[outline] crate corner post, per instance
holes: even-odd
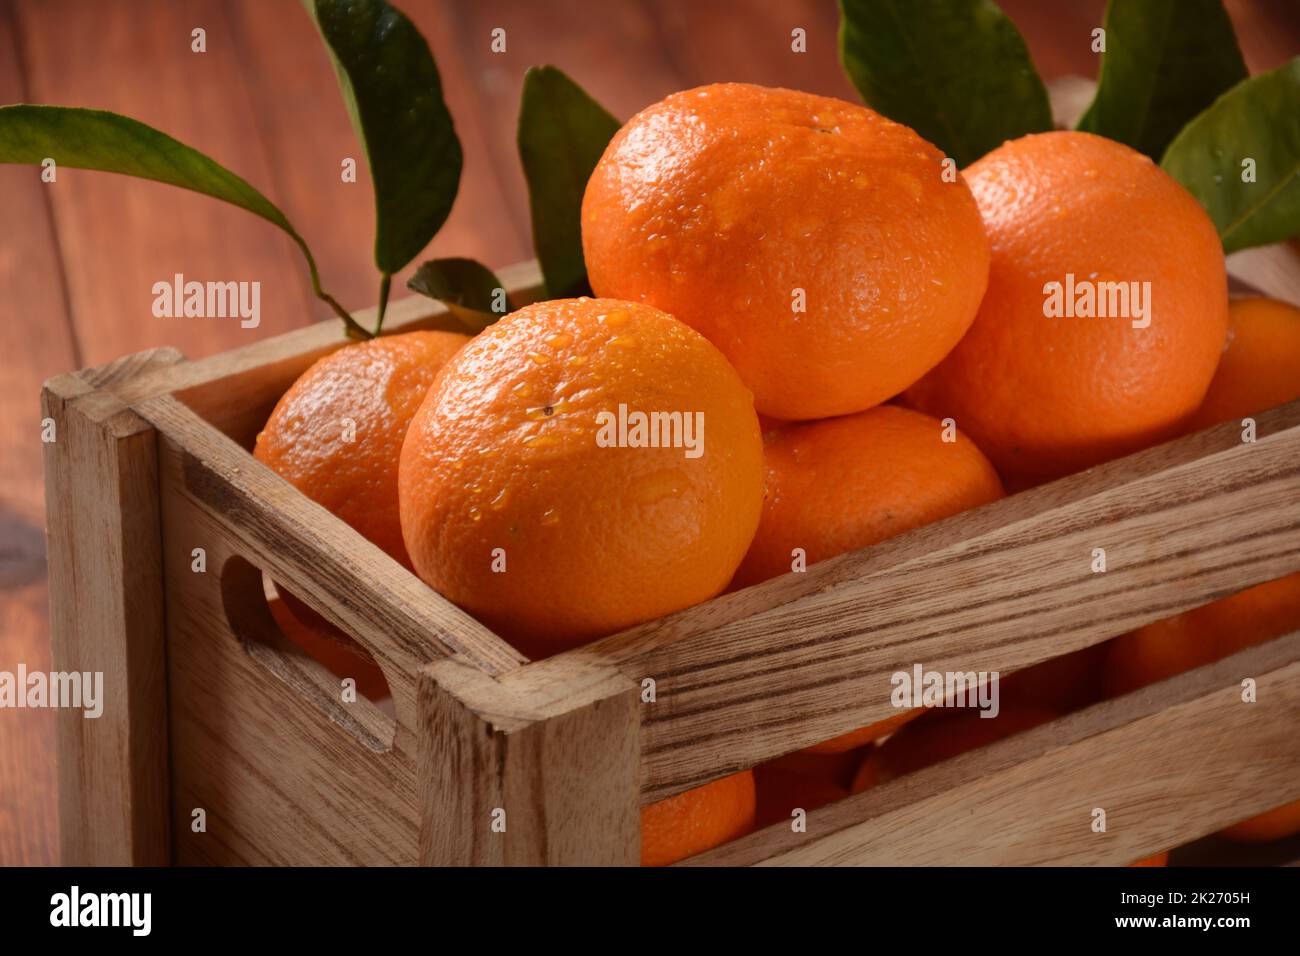
[[[497,678],[452,657],[425,666],[419,680],[417,788],[421,795],[419,853],[420,865],[638,865],[640,857],[641,760],[640,755],[640,700],[636,685],[611,668],[574,668],[556,659],[527,666]]]
[[[173,349],[164,348],[136,354],[96,368],[52,378],[42,388],[42,406],[52,669],[57,673],[101,674],[97,717],[87,717],[83,709],[61,708],[57,713],[60,855],[64,865],[163,865],[171,859],[164,616],[156,438],[154,430],[119,398],[119,390],[184,359]]]

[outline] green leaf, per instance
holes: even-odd
[[[1007,140],[1054,128],[1047,93],[1016,27],[991,0],[841,0],[840,55],[845,71],[868,105],[892,119],[909,126],[964,167]]]
[[[511,310],[503,285],[491,270],[474,260],[462,258],[445,258],[424,262],[406,284],[411,290],[442,302],[472,333],[482,331]]]
[[[30,105],[0,106],[0,163],[40,165],[47,157],[62,166],[118,173],[169,184],[219,199],[244,209],[276,225],[294,240],[307,260],[314,293],[339,314],[352,337],[369,337],[340,304],[322,290],[316,265],[307,244],[273,203],[241,178],[198,151],[139,121],[111,112],[69,107]]]
[[[549,297],[567,297],[590,293],[581,243],[581,206],[587,182],[605,148],[621,124],[563,72],[552,66],[530,68],[525,76],[518,126],[518,147],[528,185],[534,246]]]
[[[1300,56],[1279,68],[1239,83],[1183,129],[1170,145],[1162,161],[1162,167],[1189,190],[1203,205],[1218,229],[1226,252],[1282,241],[1300,234]],[[1254,182],[1242,181],[1252,167]]]
[[[1110,0],[1104,20],[1106,50],[1102,57],[1099,85],[1091,107],[1080,120],[1077,128],[1118,140],[1158,160],[1183,126],[1248,74],[1229,18],[1219,0]]]
[[[419,254],[446,220],[456,196],[462,165],[461,147],[444,99],[438,70],[425,39],[405,16],[382,0],[302,0],[329,48],[352,122],[366,152],[374,187],[376,211],[375,263],[385,278],[394,274]],[[388,281],[382,281],[379,322],[383,319]]]

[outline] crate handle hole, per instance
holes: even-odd
[[[222,602],[229,626],[245,650],[262,667],[310,701],[370,749],[379,752],[391,750],[395,730],[395,712],[391,691],[381,669],[364,647],[317,615],[304,603],[276,587],[270,577],[243,557],[231,556],[224,564],[221,576]]]

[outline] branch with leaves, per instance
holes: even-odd
[[[1076,128],[1125,143],[1156,160],[1206,207],[1228,252],[1300,236],[1300,56],[1270,73],[1249,77],[1222,0],[1110,0],[1100,35],[1103,45],[1098,86],[1093,101]],[[910,125],[964,167],[1008,139],[1051,129],[1045,91],[1017,29],[991,0],[841,0],[840,54],[844,69],[868,105],[892,119]]]

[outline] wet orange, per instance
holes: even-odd
[[[801,549],[807,565],[882,541],[892,536],[1002,497],[1003,490],[996,472],[974,443],[958,430],[946,442],[942,423],[918,412],[895,406],[881,406],[861,413],[817,422],[791,424],[768,435],[763,445],[766,487],[760,524],[733,584],[741,588],[792,570],[793,550]]]
[[[383,337],[346,346],[312,364],[279,400],[256,440],[253,455],[311,499],[332,512],[397,560],[410,567],[400,528],[397,489],[398,460],[408,426],[440,368],[469,340],[458,333],[423,331]]]
[[[762,503],[762,442],[751,394],[719,351],[693,329],[652,307],[613,300],[575,299],[537,303],[508,316],[478,336],[444,367],[412,424],[402,452],[399,479],[402,529],[414,566],[423,580],[536,658],[713,597],[724,589],[753,537]],[[657,415],[661,427],[637,429],[633,416]]]
[[[1227,330],[1226,274],[1221,244],[1211,220],[1193,196],[1148,158],[1118,142],[1081,132],[1050,132],[1007,142],[967,168],[965,176],[980,206],[993,249],[988,289],[971,329],[944,361],[906,394],[908,404],[941,418],[950,417],[975,440],[1010,484],[1020,486],[1070,473],[1172,437],[1197,409],[1214,374]],[[1103,299],[1109,316],[1085,316],[1091,294],[1094,313]],[[1074,314],[1047,316],[1053,298]]]
[[[943,358],[971,324],[987,282],[989,249],[970,190],[940,152],[912,131],[860,105],[791,90],[727,83],[675,93],[637,114],[614,136],[588,182],[582,209],[583,248],[592,286],[597,294],[645,302],[669,312],[703,333],[729,357],[753,392],[759,412],[778,419],[809,419],[862,411],[902,391]]]
[[[406,567],[412,567],[401,537],[397,495],[397,469],[402,443],[411,420],[441,366],[468,341],[468,336],[446,331],[421,331],[383,337],[345,346],[313,363],[281,397],[256,439],[253,455],[311,499],[326,508]],[[280,588],[284,604],[313,633],[351,647],[353,640],[296,596]]]

